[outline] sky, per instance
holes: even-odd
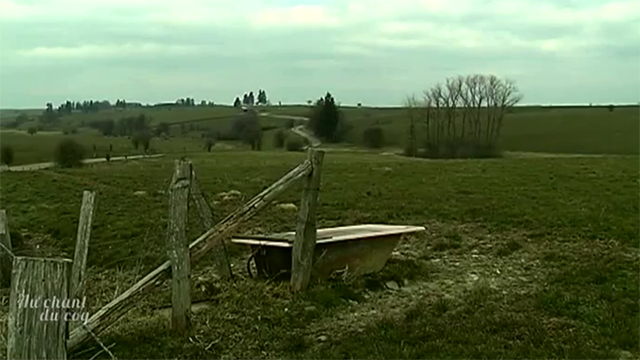
[[[265,89],[272,103],[304,103],[330,91],[342,105],[361,103],[366,106],[401,106],[408,95],[417,95],[448,77],[479,73],[515,80],[526,104],[581,104],[638,103],[640,99],[640,0],[306,0],[302,1],[282,0],[0,0],[0,108],[41,108],[48,102],[125,99],[145,103],[170,102],[185,97],[230,104],[245,92]]]

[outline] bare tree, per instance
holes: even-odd
[[[407,113],[409,120],[408,139],[408,143],[405,149],[405,155],[408,156],[413,157],[417,155],[417,138],[416,125],[419,118],[418,109],[420,105],[418,100],[415,96],[411,96],[406,99],[405,104],[406,109],[407,107]]]
[[[444,85],[439,83],[424,92],[424,98],[421,105],[412,97],[407,102],[410,120],[409,129],[410,136],[409,147],[415,145],[415,139],[410,137],[416,133],[416,108],[421,106],[422,110],[418,113],[423,119],[425,154],[430,157],[481,157],[498,155],[497,145],[503,124],[504,116],[523,98],[516,86],[514,81],[506,79],[502,80],[493,75],[477,75],[460,76],[446,79]]]

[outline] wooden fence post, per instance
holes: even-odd
[[[172,276],[171,286],[172,290],[172,314],[171,321],[173,333],[185,334],[189,329],[191,300],[190,291],[190,270],[189,247],[186,236],[186,231],[191,170],[190,162],[176,159],[174,172],[170,190],[169,220],[167,242],[167,251],[171,262]]]
[[[210,205],[202,193],[196,178],[195,172],[192,167],[191,172],[191,181],[190,194],[195,204],[202,223],[206,231],[207,231],[214,227],[212,212]],[[224,244],[224,240],[221,240],[212,250],[214,261],[219,274],[224,278],[228,278],[232,277],[232,271],[227,256]]]
[[[0,210],[0,242],[3,246],[0,246],[0,287],[5,288],[10,286],[11,281],[12,261],[13,263],[12,250],[13,252],[10,236],[8,221],[6,210]]]
[[[312,165],[312,171],[306,178],[296,226],[296,232],[292,252],[292,264],[291,287],[294,292],[304,291],[309,284],[317,235],[316,216],[317,201],[321,176],[321,169],[324,155],[323,151],[310,148],[308,152],[308,158]]]
[[[71,298],[77,298],[82,297],[84,290],[84,277],[85,273],[92,222],[95,208],[95,192],[85,191],[84,190],[80,214],[75,251],[72,268],[70,287],[70,294]]]
[[[12,282],[9,305],[9,317],[7,349],[8,353],[7,359],[66,359],[67,349],[68,323],[66,317],[70,307],[69,290],[69,280],[72,261],[68,259],[56,259],[16,257],[13,264]]]
[[[195,263],[205,255],[221,241],[232,234],[239,226],[264,208],[280,195],[294,186],[297,181],[306,177],[312,171],[312,166],[309,160],[305,160],[281,178],[222,220],[213,228],[201,235],[189,245],[191,256],[190,261]],[[70,337],[67,345],[69,350],[72,351],[91,338],[91,333],[97,335],[113,324],[126,313],[133,308],[139,298],[153,289],[170,276],[171,270],[171,261],[168,260],[149,273],[135,284],[114,299],[91,316],[83,327],[77,327],[70,331]]]

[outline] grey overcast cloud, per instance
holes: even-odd
[[[124,98],[145,103],[172,101],[186,96],[230,104],[236,96],[246,91],[265,88],[272,102],[301,103],[330,91],[342,103],[386,106],[401,105],[406,95],[418,93],[449,76],[472,73],[489,73],[514,79],[524,95],[523,104],[637,103],[640,99],[640,1],[636,0],[318,0],[293,1],[277,0],[196,0],[192,1],[146,0],[0,0],[0,108],[42,108],[46,102],[58,103],[68,100]]]

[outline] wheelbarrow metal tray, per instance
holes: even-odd
[[[357,275],[380,271],[403,234],[425,231],[425,227],[415,226],[375,224],[358,225],[318,229],[314,259],[314,271],[317,276],[322,279],[329,277],[334,271],[347,268],[350,274]],[[262,236],[239,236],[232,239],[232,243],[250,245],[259,274],[270,278],[290,276],[291,268],[291,251],[296,232],[287,232]]]

